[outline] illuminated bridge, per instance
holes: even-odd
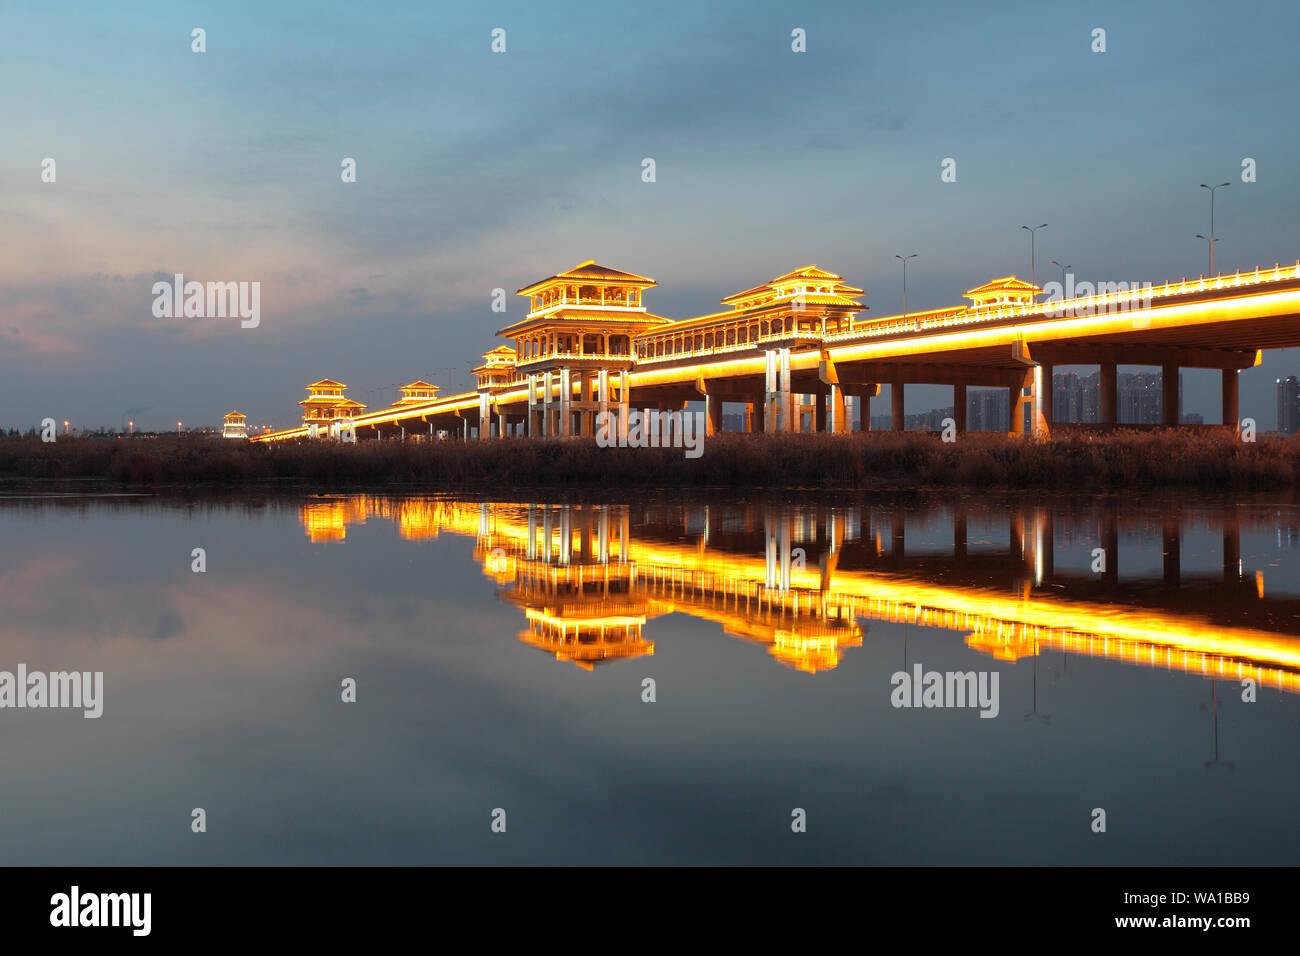
[[[1265,594],[1262,575],[1247,575],[1239,559],[1241,527],[1268,527],[1265,516],[1245,510],[1222,526],[1221,568],[1213,574],[1186,574],[1181,567],[1181,530],[1196,523],[1192,515],[1164,519],[1159,525],[1164,557],[1160,579],[1121,580],[1120,525],[1111,513],[1073,515],[1061,532],[1090,534],[1112,557],[1103,573],[1056,569],[1057,517],[1041,506],[1006,514],[958,504],[951,509],[952,544],[940,554],[909,551],[903,510],[829,506],[814,512],[763,506],[675,508],[471,503],[432,499],[338,498],[306,504],[299,515],[313,541],[343,539],[347,525],[375,516],[395,521],[405,537],[420,540],[446,532],[475,538],[475,557],[526,619],[519,640],[582,667],[654,653],[644,627],[656,617],[679,612],[718,623],[724,633],[760,644],[780,663],[811,673],[836,667],[844,650],[862,645],[864,620],[881,620],[965,632],[968,646],[999,659],[1012,661],[1050,649],[1224,679],[1254,678],[1263,686],[1300,693],[1300,639],[1294,633],[1300,598]],[[1007,521],[1007,548],[971,554],[967,539],[968,520]]]
[[[1179,370],[1186,367],[1220,371],[1223,423],[1238,427],[1238,372],[1260,364],[1262,350],[1300,346],[1300,263],[1137,288],[1121,283],[1072,298],[1040,301],[1041,289],[1008,275],[967,292],[968,305],[870,319],[859,289],[817,266],[807,266],[721,300],[724,311],[678,321],[647,312],[641,297],[656,281],[589,261],[518,290],[530,302],[527,315],[497,332],[512,343],[491,349],[474,372],[479,386],[473,392],[437,397],[437,387],[422,381],[409,384],[394,406],[372,411],[343,396],[344,384],[327,379],[310,385],[302,426],[258,436],[258,441],[337,435],[359,439],[511,436],[556,437],[595,435],[600,412],[626,438],[630,409],[682,410],[688,402],[703,402],[709,434],[722,429],[723,402],[744,404],[748,431],[852,431],[855,417],[867,428],[866,401],[890,384],[893,428],[903,428],[903,392],[907,384],[952,385],[956,428],[965,431],[967,386],[995,386],[1009,389],[1011,433],[1022,433],[1027,405],[1032,433],[1049,436],[1053,418],[1051,380],[1054,365],[1098,365],[1100,372],[1100,424],[1117,423],[1117,365],[1148,365],[1162,368],[1164,424],[1177,426]]]

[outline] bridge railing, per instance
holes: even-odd
[[[1152,299],[1300,279],[1300,259],[1293,265],[1283,266],[1276,264],[1272,269],[1255,267],[1252,271],[1171,281],[1157,285],[1088,295],[979,312],[967,311],[938,316],[890,317],[872,321],[857,321],[851,331],[826,334],[825,341],[841,341],[897,334],[903,332],[973,325],[1020,317],[1064,317],[1125,311],[1144,306],[1147,295]]]

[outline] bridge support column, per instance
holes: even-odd
[[[967,430],[967,386],[963,384],[953,385],[953,415],[957,434],[965,434]]]
[[[491,396],[486,392],[480,394],[480,401],[478,435],[478,440],[490,440],[492,436],[491,431]],[[405,438],[404,429],[402,438]]]
[[[1054,415],[1054,366],[1050,364],[1040,364],[1039,383],[1042,392],[1036,396],[1041,415],[1048,429],[1055,420]]]
[[[562,368],[559,373],[560,394],[559,399],[559,421],[558,436],[562,438],[569,437],[572,433],[572,381],[570,368]]]
[[[621,446],[626,446],[630,424],[629,414],[630,410],[629,369],[624,369],[619,373],[618,386],[618,434]]]
[[[714,395],[706,395],[706,436],[711,437],[722,432],[723,428],[723,404],[720,398]]]
[[[1239,434],[1239,400],[1238,396],[1239,380],[1239,372],[1235,369],[1223,369],[1221,375],[1221,395],[1222,423],[1233,430],[1233,434]]]
[[[1023,435],[1024,431],[1025,386],[1023,382],[1009,388],[1009,425],[1008,430],[1010,435],[1015,436]]]
[[[1042,365],[1036,365],[1026,373],[1025,384],[1031,394],[1029,402],[1030,414],[1030,434],[1034,437],[1040,439],[1050,438],[1050,424],[1044,412],[1043,402],[1045,397],[1050,395],[1050,387],[1045,384],[1044,371]]]
[[[897,381],[890,385],[891,391],[891,406],[892,430],[901,431],[905,430],[904,397],[904,384]]]
[[[1177,426],[1179,422],[1179,367],[1175,364],[1164,363],[1162,367],[1162,423],[1166,426]]]
[[[1100,397],[1099,404],[1099,420],[1101,424],[1113,425],[1117,424],[1117,364],[1113,361],[1100,363],[1099,370]]]
[[[818,433],[825,433],[827,429],[827,415],[830,396],[825,396],[814,394],[812,396],[814,409],[812,419],[812,431]]]
[[[790,349],[786,348],[766,350],[766,386],[765,403],[766,409],[765,420],[766,430],[770,433],[781,432],[792,432],[797,430],[797,423],[794,419],[795,411],[791,392]]]
[[[609,396],[610,392],[609,381],[609,371],[602,368],[598,373],[597,383],[599,415],[599,422],[603,423],[605,430],[609,432]]]
[[[830,430],[836,434],[846,434],[849,430],[847,415],[846,399],[841,386],[837,384],[832,384],[830,394],[825,398],[829,405]]]

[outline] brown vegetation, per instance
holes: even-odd
[[[486,442],[365,442],[355,445],[306,440],[269,445],[201,438],[113,439],[62,438],[48,445],[35,438],[0,438],[0,480],[42,484],[73,479],[97,479],[122,486],[234,485],[287,482],[302,488],[367,489],[403,487],[425,490],[557,486],[615,489],[633,487],[853,488],[900,487],[1034,488],[1090,491],[1143,487],[1261,490],[1293,486],[1300,475],[1300,442],[1269,438],[1246,444],[1223,431],[1118,431],[1107,434],[1074,434],[1043,443],[994,433],[974,433],[944,444],[934,434],[878,432],[849,435],[718,435],[705,440],[703,457],[688,460],[680,449],[602,449],[592,440],[547,441],[520,439]]]

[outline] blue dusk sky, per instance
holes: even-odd
[[[141,428],[215,424],[234,406],[256,423],[292,424],[306,382],[335,377],[372,408],[390,402],[397,384],[421,377],[458,391],[497,330],[525,312],[515,289],[587,259],[658,279],[645,301],[653,312],[677,318],[717,310],[720,297],[813,262],[865,287],[871,315],[901,309],[900,254],[919,253],[908,267],[908,309],[939,308],[992,276],[1030,273],[1029,225],[1038,225],[1037,281],[1056,279],[1055,258],[1085,281],[1161,281],[1205,271],[1210,198],[1198,183],[1232,182],[1216,199],[1217,268],[1222,272],[1300,258],[1300,127],[1294,122],[1300,6],[1292,0],[1229,3],[956,3],[764,2],[550,3],[4,2],[0,22],[0,426],[28,428],[46,416],[92,428],[134,417]],[[155,318],[152,283],[177,272],[193,280],[261,282],[261,325],[247,330],[235,319]],[[1262,367],[1242,374],[1241,414],[1274,426],[1274,377],[1300,372],[1300,353],[1269,352]],[[1186,373],[1184,407],[1218,420],[1216,376]],[[947,404],[951,390],[909,388],[909,412]],[[493,289],[510,292],[509,313],[491,311]],[[343,157],[357,160],[357,183],[341,182]],[[943,158],[956,159],[957,182],[939,181]],[[792,29],[806,30],[807,53],[791,52]],[[492,29],[506,30],[506,53],[491,52]],[[206,30],[206,53],[191,52],[193,28]],[[655,159],[657,182],[642,182],[642,158]],[[1257,182],[1241,181],[1244,158],[1256,161]],[[1106,30],[1106,52],[1092,52],[1093,29]],[[41,182],[44,159],[55,160],[56,182]]]

